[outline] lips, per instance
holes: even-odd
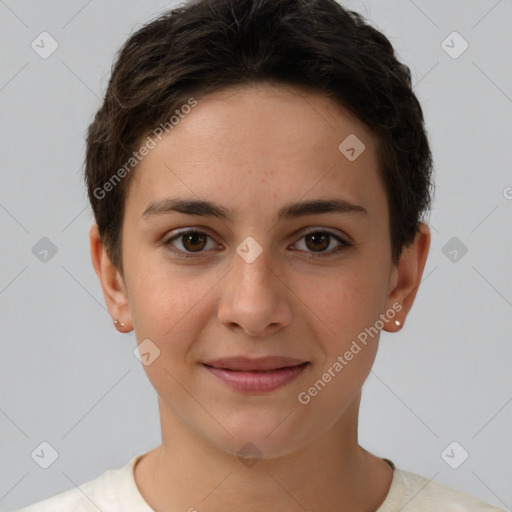
[[[203,363],[207,366],[219,369],[234,371],[239,371],[246,372],[250,371],[259,372],[268,372],[283,368],[288,368],[302,365],[308,361],[306,361],[294,358],[279,356],[266,356],[268,357],[257,358],[237,357],[223,358],[207,361]]]
[[[239,392],[252,393],[264,393],[274,391],[290,383],[301,375],[310,364],[309,362],[290,358],[273,356],[259,359],[236,358],[220,359],[203,364],[204,368],[217,379],[230,388]]]

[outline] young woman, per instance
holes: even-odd
[[[420,105],[412,91],[409,69],[397,60],[390,42],[355,13],[346,10],[333,0],[202,0],[166,13],[131,36],[120,51],[103,103],[88,131],[85,177],[96,222],[90,232],[92,258],[114,326],[122,332],[135,331],[142,364],[158,396],[163,444],[85,484],[24,509],[28,512],[59,511],[287,511],[486,511],[499,510],[421,476],[397,469],[391,460],[375,456],[359,445],[357,434],[361,390],[375,359],[380,331],[395,332],[402,329],[418,290],[430,245],[430,230],[422,219],[430,204],[432,160]]]

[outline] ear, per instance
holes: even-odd
[[[130,332],[133,328],[126,287],[121,271],[111,262],[100,236],[97,224],[94,224],[90,229],[90,247],[92,263],[101,285],[106,304],[113,321],[116,320],[115,326],[121,332]]]
[[[428,254],[431,240],[431,235],[429,227],[421,221],[418,226],[418,231],[413,242],[408,246],[403,248],[398,264],[393,270],[390,282],[390,291],[386,305],[387,310],[391,309],[397,312],[392,322],[388,322],[383,329],[389,332],[396,332],[403,326],[406,317],[412,306],[420,284]],[[397,326],[395,320],[398,320],[399,324]]]

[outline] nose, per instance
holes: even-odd
[[[273,261],[269,251],[265,250],[253,261],[249,263],[236,253],[233,258],[233,266],[221,283],[221,297],[218,312],[218,317],[221,323],[231,329],[242,329],[247,335],[256,337],[273,334],[290,323],[292,316],[292,309],[291,300],[293,295],[280,273],[277,264]]]

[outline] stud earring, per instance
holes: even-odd
[[[122,327],[123,327],[126,325],[122,322],[117,321],[119,320],[114,319],[114,325],[118,325]]]
[[[399,327],[403,324],[398,320],[395,320],[395,324],[398,328]]]

